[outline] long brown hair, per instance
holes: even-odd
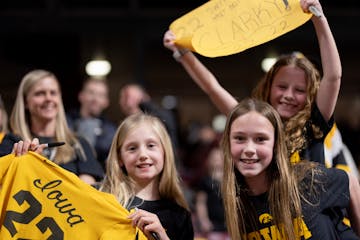
[[[284,122],[285,136],[289,153],[291,154],[298,150],[305,148],[308,143],[305,135],[305,126],[311,115],[312,110],[320,84],[320,73],[312,62],[302,54],[298,52],[293,53],[281,56],[264,77],[257,85],[252,92],[252,97],[270,103],[270,94],[273,81],[275,76],[282,67],[290,65],[298,67],[304,71],[306,78],[307,86],[306,91],[307,95],[305,105],[303,109],[290,119]],[[317,126],[310,126],[314,129],[315,137],[319,138],[322,137],[322,134]]]
[[[222,185],[222,194],[224,202],[226,219],[227,226],[232,239],[240,239],[247,234],[246,227],[246,223],[249,223],[248,213],[252,211],[247,204],[247,188],[244,179],[238,177],[240,174],[234,165],[234,159],[232,159],[230,145],[230,132],[232,124],[237,118],[252,111],[256,111],[269,120],[269,122],[273,125],[274,129],[275,138],[273,159],[267,170],[270,186],[268,193],[268,200],[271,214],[275,224],[283,224],[286,236],[285,239],[295,239],[293,222],[288,220],[301,215],[301,207],[299,191],[296,182],[296,178],[292,171],[287,154],[282,124],[280,117],[274,108],[265,102],[253,99],[245,99],[238,104],[232,111],[228,117],[222,140],[222,145],[224,161],[224,177]]]

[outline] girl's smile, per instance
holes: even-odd
[[[274,128],[268,119],[254,111],[252,111],[239,117],[233,121],[230,132],[230,137],[231,153],[235,166],[244,177],[247,183],[254,182],[260,185],[267,181],[267,175],[266,170],[273,159],[274,135]]]
[[[164,163],[164,151],[161,143],[159,138],[153,130],[145,123],[138,126],[130,131],[127,135],[125,140],[121,148],[121,157],[120,164],[124,166],[129,176],[138,182],[141,182],[147,184],[153,181],[158,181],[158,174],[162,171]]]

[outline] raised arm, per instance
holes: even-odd
[[[336,44],[326,17],[323,12],[322,8],[318,0],[302,0],[301,5],[304,10],[309,8],[310,5],[314,6],[322,13],[320,17],[313,16],[311,20],[312,20],[317,36],[320,49],[322,67],[323,71],[323,75],[317,95],[316,101],[320,111],[325,119],[329,120],[333,113],[336,105],[339,92],[340,88],[342,71],[341,63],[339,55]]]
[[[182,65],[187,72],[194,81],[209,97],[213,103],[222,113],[227,115],[237,103],[237,100],[226,90],[222,87],[216,78],[199,60],[193,53],[187,50],[181,49],[175,45],[175,35],[169,29],[165,34],[163,39],[163,43],[165,47],[171,50],[178,55],[176,58]]]

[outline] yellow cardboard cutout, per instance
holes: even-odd
[[[269,41],[278,37],[302,25],[310,19],[312,15],[304,13],[300,6],[299,0],[213,0],[204,4],[181,17],[176,20],[170,25],[170,29],[174,32],[177,38],[176,44],[190,49],[204,56],[213,57],[224,56],[234,54]],[[287,7],[284,2],[288,2]]]

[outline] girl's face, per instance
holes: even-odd
[[[125,167],[129,176],[134,180],[140,185],[148,184],[154,181],[158,181],[158,175],[162,172],[164,165],[164,151],[162,145],[158,136],[146,123],[141,123],[141,124],[129,132],[124,141],[121,148],[121,156],[122,162],[120,162],[120,165]]]
[[[306,100],[307,95],[306,88],[307,90],[307,85],[305,73],[302,69],[294,66],[289,65],[281,67],[277,73],[274,77],[270,93],[270,103],[277,111],[283,120],[287,120],[295,115],[304,108]]]
[[[32,121],[48,121],[55,120],[58,113],[58,106],[61,100],[60,95],[60,91],[59,86],[56,80],[51,77],[45,77],[36,83],[29,91],[25,100],[26,102],[26,107],[29,111],[31,115]]]
[[[252,111],[239,117],[232,123],[230,131],[230,143],[231,153],[235,166],[244,177],[247,183],[251,181],[266,181],[266,170],[273,158],[274,141],[274,128],[268,119],[257,112]]]

